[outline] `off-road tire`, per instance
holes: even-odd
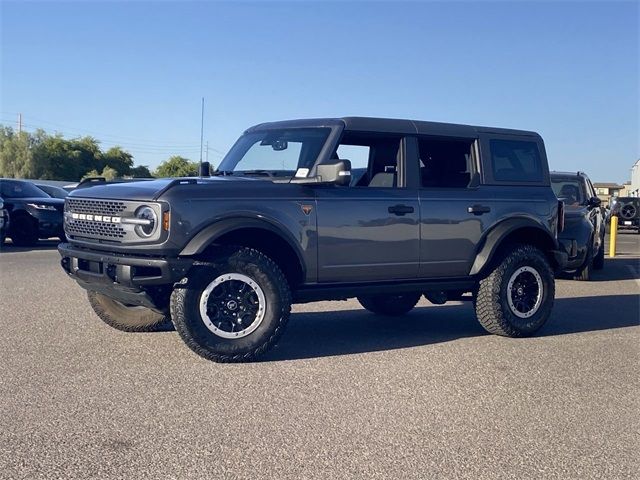
[[[282,334],[289,319],[292,299],[288,282],[278,265],[260,251],[250,248],[241,247],[220,255],[210,263],[194,266],[185,279],[175,286],[171,296],[170,307],[172,319],[178,333],[189,348],[202,357],[219,363],[253,361],[272,347]],[[227,274],[238,274],[248,277],[255,282],[264,294],[265,302],[264,315],[257,328],[241,338],[223,338],[210,331],[200,313],[200,299],[206,288],[217,278]]]
[[[600,247],[593,260],[592,266],[594,270],[601,270],[604,268],[605,258],[605,251],[604,238],[601,243]]]
[[[579,281],[589,281],[591,277],[591,272],[593,268],[593,264],[592,260],[589,260],[585,266],[578,272],[577,271],[575,275],[573,275],[573,279]]]
[[[421,298],[421,293],[406,293],[408,294],[388,295],[381,295],[361,296],[357,297],[358,301],[364,308],[373,313],[388,316],[400,316],[405,314],[412,310]]]
[[[22,214],[11,220],[11,227],[10,236],[14,245],[17,246],[32,246],[36,244],[38,240],[38,227],[36,222],[29,215]]]
[[[516,245],[502,253],[490,274],[479,282],[474,304],[478,321],[488,332],[502,336],[515,337],[523,337],[531,335],[544,325],[550,314],[554,303],[555,287],[553,272],[545,255],[536,247],[529,245]],[[512,311],[509,305],[507,290],[509,279],[522,267],[529,267],[535,269],[541,278],[542,284],[541,303],[533,315],[526,319],[516,316]]]
[[[127,306],[115,300],[94,291],[87,291],[87,295],[91,306],[100,319],[113,328],[126,332],[147,332],[168,331],[173,330],[173,325],[168,315],[164,315],[144,307],[136,306]]]

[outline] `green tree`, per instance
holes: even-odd
[[[60,134],[50,135],[39,129],[31,133],[27,132],[16,133],[12,128],[0,125],[0,177],[77,181],[90,173],[96,176],[119,177],[124,176],[151,177],[147,166],[134,167],[132,155],[119,146],[113,147],[102,153],[99,141],[92,137],[66,139]]]
[[[104,177],[108,181],[113,180],[120,176],[117,171],[113,167],[105,166],[100,174],[96,169],[91,170],[81,177],[83,179],[91,177]]]
[[[32,150],[33,139],[29,133],[25,132],[17,133],[10,127],[0,127],[0,176],[12,178],[21,178],[33,176],[35,168]]]
[[[154,174],[155,177],[177,177],[196,176],[198,171],[198,163],[189,161],[190,160],[180,156],[173,156],[159,165]]]
[[[142,165],[134,167],[130,170],[130,175],[135,178],[150,178],[153,176],[152,175],[148,167],[149,166]]]
[[[116,146],[111,148],[102,154],[101,159],[104,165],[112,168],[117,171],[118,176],[123,177],[121,176],[131,175],[131,171],[133,167],[133,157],[130,153],[125,151],[120,146]]]

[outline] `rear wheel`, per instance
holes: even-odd
[[[108,297],[93,291],[87,291],[89,301],[95,313],[108,325],[116,329],[127,332],[149,332],[173,330],[173,326],[169,317],[162,314],[141,306],[128,306]]]
[[[357,297],[359,302],[364,308],[373,313],[390,316],[398,316],[406,314],[413,309],[420,299],[421,293],[406,293],[408,294],[388,295],[377,295],[361,296]]]
[[[506,253],[488,276],[480,281],[476,295],[475,307],[478,320],[488,332],[508,337],[522,337],[531,335],[544,325],[549,316],[554,302],[555,288],[553,272],[545,255],[538,249],[530,245],[518,245]]]
[[[240,362],[253,360],[273,346],[283,332],[289,317],[291,304],[291,294],[287,280],[276,263],[259,251],[249,248],[240,248],[217,259],[210,264],[195,267],[182,282],[175,287],[171,297],[171,311],[172,319],[180,336],[190,349],[204,358],[218,362]]]

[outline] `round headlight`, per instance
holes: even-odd
[[[138,235],[142,237],[148,237],[152,236],[155,231],[158,224],[158,220],[156,212],[152,208],[148,206],[142,206],[136,210],[135,215],[137,219],[144,220],[144,224],[140,224],[136,225],[135,230]]]

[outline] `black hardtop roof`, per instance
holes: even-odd
[[[488,133],[539,137],[538,133],[530,131],[500,128],[436,122],[411,120],[367,117],[343,117],[341,118],[323,118],[290,120],[264,123],[256,125],[248,129],[247,132],[270,130],[284,128],[325,127],[343,126],[347,130],[353,131],[410,134],[441,135],[448,136],[475,137],[480,133]]]

